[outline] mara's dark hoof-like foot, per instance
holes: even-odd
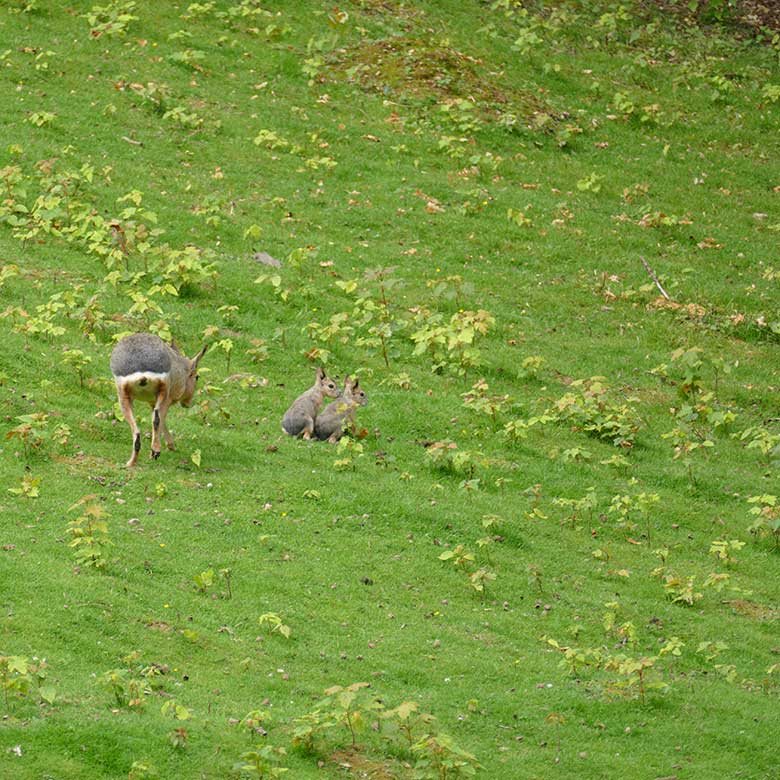
[[[161,454],[159,450],[155,451],[156,450],[152,450],[151,453],[151,458],[155,460],[156,460],[160,457],[160,453]]]

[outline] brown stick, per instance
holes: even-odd
[[[670,296],[666,292],[660,283],[654,271],[647,262],[644,257],[640,256],[640,260],[642,263],[647,273],[653,281],[661,293],[663,297],[667,300],[671,300]]]

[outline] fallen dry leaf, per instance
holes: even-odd
[[[703,250],[706,249],[721,249],[724,245],[717,242],[713,237],[707,237],[697,244],[698,248]]]

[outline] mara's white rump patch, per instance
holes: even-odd
[[[164,373],[160,373],[145,371],[140,371],[124,376],[114,376],[117,385],[130,385],[134,386],[140,384],[143,380],[147,380],[143,384],[153,383],[157,383],[168,380],[170,375],[168,372]]]
[[[129,392],[133,398],[153,404],[157,397],[158,391],[161,385],[168,382],[170,374],[145,371],[140,371],[124,376],[115,376],[116,386],[120,392]]]

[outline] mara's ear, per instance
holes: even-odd
[[[356,377],[352,385],[352,389],[356,391],[359,387],[359,377]]]
[[[192,370],[196,369],[201,359],[205,354],[208,348],[208,345],[205,345],[195,357],[191,360],[191,366]]]
[[[316,379],[319,383],[320,382],[326,378],[326,375],[324,370],[322,367],[318,367],[316,373]]]
[[[348,375],[345,376],[344,385],[345,389],[350,389],[353,387],[353,383],[351,377]]]

